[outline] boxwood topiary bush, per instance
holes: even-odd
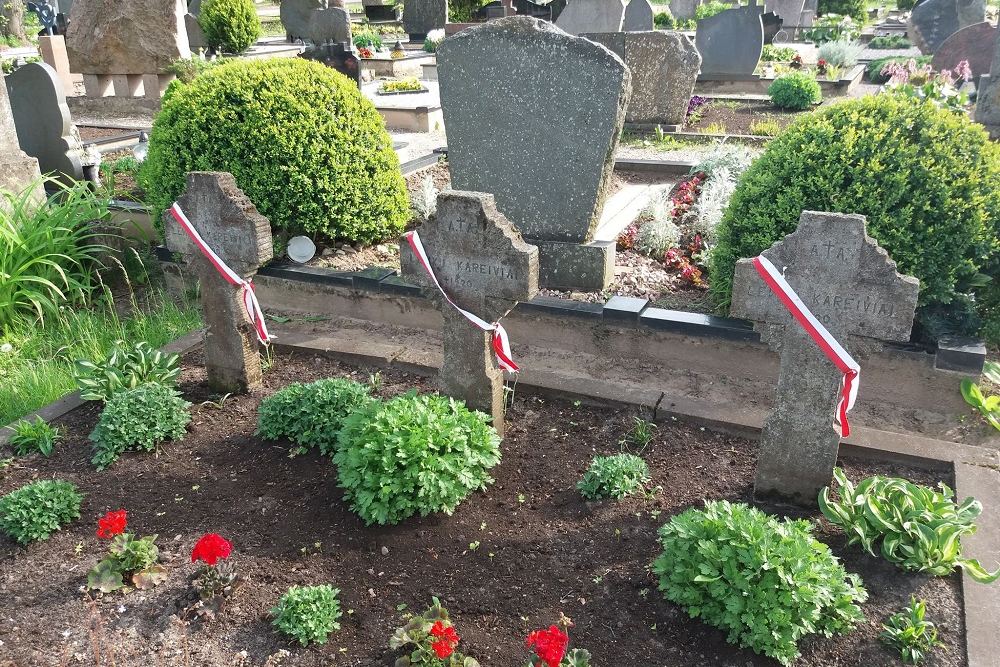
[[[1000,268],[1000,244],[997,233],[1000,217],[1000,147],[990,142],[984,130],[963,116],[920,100],[886,93],[843,102],[804,116],[769,144],[762,156],[745,172],[717,229],[718,241],[711,258],[711,290],[721,306],[729,305],[735,263],[739,258],[753,257],[795,229],[803,209],[867,215],[867,230],[896,261],[900,271],[920,279],[920,315],[942,306],[955,307],[964,300],[960,295],[983,283],[979,271],[994,277],[976,297],[981,316],[997,324],[1000,312],[987,312],[987,303],[996,303]]]
[[[243,53],[258,40],[262,33],[262,27],[253,0],[204,0],[198,19],[208,43],[212,48],[235,54]]]
[[[235,60],[205,72],[189,84],[173,84],[153,125],[148,155],[139,176],[157,216],[174,201],[184,188],[186,172],[196,170],[227,171],[276,229],[370,243],[400,233],[409,217],[408,196],[391,140],[376,109],[348,78],[321,64],[300,59]]]
[[[768,89],[768,94],[771,98],[772,103],[779,108],[794,110],[804,110],[821,101],[822,97],[820,85],[812,74],[804,72],[792,72],[776,78],[770,85]]]
[[[436,512],[450,513],[474,490],[483,489],[493,481],[487,472],[500,461],[499,437],[483,413],[470,411],[462,403],[436,394],[422,395],[411,392],[384,402],[374,401],[347,417],[338,437],[337,450],[333,459],[338,468],[339,485],[346,490],[345,498],[367,524],[395,524],[417,513],[423,516]]]

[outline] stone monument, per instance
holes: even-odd
[[[0,191],[18,195],[33,183],[38,183],[33,196],[39,201],[44,200],[45,194],[40,179],[40,174],[37,160],[25,154],[20,147],[8,97],[6,86],[0,86]],[[0,197],[0,207],[6,208],[6,202]]]
[[[907,34],[910,40],[924,55],[934,54],[949,36],[962,28],[986,21],[985,0],[923,0],[912,9],[907,25]]]
[[[351,22],[349,12],[341,7],[332,6],[326,9],[313,10],[309,33],[309,38],[314,44],[319,45],[330,43],[346,44],[350,45],[352,41]]]
[[[763,426],[754,491],[760,497],[774,496],[814,506],[820,489],[830,481],[838,453],[840,437],[832,422],[840,394],[843,376],[757,274],[750,258],[737,262],[733,285],[731,316],[753,320],[763,339],[780,355],[780,369],[774,408]],[[866,231],[864,216],[803,211],[797,230],[761,253],[776,266],[812,313],[856,360],[876,340],[909,341],[919,287],[918,279],[898,274],[895,263]],[[864,396],[864,373],[862,369],[860,396]]]
[[[165,246],[172,252],[182,255],[188,266],[193,265],[199,277],[203,315],[206,325],[204,351],[209,385],[217,392],[242,392],[260,385],[262,378],[257,335],[247,316],[242,297],[242,288],[230,285],[193,243],[168,210],[164,215]],[[177,202],[201,237],[231,269],[245,279],[251,278],[261,265],[273,258],[271,229],[268,219],[261,215],[236,184],[232,174],[216,172],[192,172],[187,175],[186,189]]]
[[[756,4],[756,0],[750,0],[750,4],[725,10],[713,16],[698,21],[695,40],[697,49],[702,56],[701,79],[729,79],[744,80],[754,78],[754,71],[759,61],[763,49],[764,37],[762,16],[764,8]]]
[[[523,240],[520,233],[497,209],[492,194],[446,190],[439,195],[436,214],[417,230],[431,266],[442,288],[457,305],[489,323],[497,322],[520,301],[531,299],[538,292],[538,249]],[[444,363],[438,378],[442,393],[464,400],[468,406],[492,414],[494,427],[502,437],[504,430],[503,374],[498,366],[491,342],[492,334],[479,329],[443,299],[406,240],[401,243],[400,257],[403,275],[423,286],[427,294],[437,301],[443,316]]]
[[[958,30],[946,39],[936,51],[932,60],[932,66],[935,71],[953,70],[962,61],[968,62],[975,83],[980,76],[989,72],[998,34],[997,27],[988,22],[981,22]]]
[[[972,116],[976,122],[983,124],[993,139],[1000,139],[1000,39],[998,39],[993,49],[990,74],[985,74],[980,77],[976,105]]]
[[[585,33],[620,32],[623,28],[626,8],[625,0],[570,0],[554,24],[570,35],[578,35]]]
[[[422,42],[425,38],[427,33],[436,29],[444,29],[447,23],[448,11],[448,5],[447,0],[405,0],[402,20],[404,29],[409,35],[410,43]]]
[[[449,163],[453,188],[494,194],[498,209],[539,249],[540,280],[544,286],[601,291],[613,279],[615,243],[594,242],[594,233],[602,211],[631,90],[631,73],[619,56],[587,39],[571,36],[549,23],[526,17],[510,17],[471,27],[444,41],[437,51],[441,103],[448,134]]]
[[[69,64],[64,36],[58,33],[58,19],[62,15],[59,9],[45,2],[27,2],[27,8],[37,14],[43,27],[42,33],[38,37],[38,50],[42,61],[54,69],[59,78],[64,93],[74,93],[74,83]]]
[[[631,0],[626,7],[623,22],[622,30],[627,32],[644,31],[650,31],[654,29],[654,11],[648,0]]]
[[[327,0],[282,0],[279,12],[279,18],[285,30],[288,41],[305,40],[310,36],[310,24],[315,10],[325,9],[329,6]]]
[[[766,11],[772,12],[782,19],[784,24],[789,27],[797,27],[802,25],[801,20],[802,14],[805,7],[805,0],[765,0],[764,4]]]

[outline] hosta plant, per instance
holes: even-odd
[[[867,478],[854,487],[841,468],[835,468],[834,473],[839,500],[831,500],[830,487],[823,487],[818,498],[821,511],[830,522],[843,528],[848,537],[848,544],[859,544],[874,556],[876,544],[881,539],[881,555],[904,570],[924,572],[938,576],[948,575],[958,566],[977,581],[988,584],[1000,578],[1000,569],[990,574],[977,560],[962,558],[960,537],[976,532],[975,520],[982,511],[982,504],[970,497],[956,506],[953,490],[941,482],[938,490],[912,483],[905,479],[877,476]]]
[[[969,379],[964,379],[961,383],[960,387],[963,398],[971,406],[977,409],[988,423],[1000,431],[1000,395],[986,395],[979,385]],[[1000,363],[989,361],[984,366],[983,375],[995,385],[1000,385]]]
[[[8,440],[17,455],[24,456],[37,452],[47,457],[51,455],[55,444],[61,437],[59,429],[50,425],[39,416],[33,422],[26,419],[20,420],[9,427],[12,432]]]
[[[408,651],[395,661],[395,667],[413,667],[423,665],[431,667],[479,667],[478,661],[459,652],[456,648],[461,639],[450,620],[448,612],[441,604],[437,597],[432,597],[432,603],[424,613],[410,617],[404,626],[397,629],[389,640],[390,649]]]
[[[804,520],[779,520],[745,504],[715,501],[707,502],[704,509],[690,509],[672,519],[659,530],[664,553],[652,565],[665,597],[685,609],[689,615],[728,632],[727,640],[788,665],[799,656],[798,641],[815,632],[828,637],[850,631],[864,618],[859,605],[868,598],[859,576],[847,573],[828,547],[812,537],[812,524]]]
[[[131,449],[154,451],[160,443],[168,439],[181,439],[191,418],[188,412],[190,404],[182,399],[175,389],[159,384],[153,383],[143,385],[114,394],[108,401],[89,437],[95,446],[92,461],[100,471],[107,468],[125,451]]]
[[[80,516],[81,495],[72,483],[60,480],[40,480],[26,485],[0,498],[0,530],[21,544],[48,538],[54,532]]]
[[[919,664],[934,647],[941,645],[935,623],[925,620],[926,603],[911,596],[911,603],[901,611],[894,614],[882,626],[883,630],[879,637],[882,642],[899,652],[902,661],[906,664]]]
[[[119,343],[105,361],[96,363],[88,360],[79,360],[75,363],[74,374],[82,399],[107,401],[114,394],[127,389],[133,389],[144,383],[174,384],[180,372],[178,355],[160,352],[144,342],[140,342],[129,348]]]
[[[298,641],[303,647],[312,643],[325,644],[331,631],[340,629],[339,619],[342,614],[338,598],[340,590],[324,584],[316,586],[292,586],[281,598],[277,606],[270,610],[273,620],[273,625],[284,634]]]
[[[140,590],[150,589],[166,579],[166,568],[158,564],[159,551],[155,541],[158,536],[152,535],[139,538],[135,534],[126,532],[127,524],[127,512],[122,509],[109,512],[99,519],[96,533],[99,538],[110,540],[107,556],[98,563],[88,574],[87,585],[89,589],[109,593],[120,589],[129,584]]]
[[[609,456],[595,456],[582,478],[577,484],[577,488],[583,497],[589,500],[597,500],[609,498],[620,499],[639,491],[650,479],[649,469],[644,460],[638,456],[626,452]]]

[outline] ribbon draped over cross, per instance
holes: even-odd
[[[826,356],[843,374],[841,393],[834,419],[834,423],[842,438],[851,435],[847,414],[854,406],[860,382],[860,366],[812,313],[777,269],[766,257],[759,256],[753,259],[754,268],[771,290]]]
[[[243,278],[229,267],[212,249],[203,239],[176,202],[170,207],[170,213],[200,251],[209,261],[226,282],[235,287],[240,287],[242,301],[248,317],[255,330],[258,339],[262,344],[267,345],[271,337],[267,330],[264,317],[251,280]]]
[[[513,360],[508,337],[504,328],[498,321],[489,323],[472,313],[459,307],[449,296],[445,291],[438,280],[431,266],[426,252],[416,231],[405,233],[404,237],[425,270],[446,301],[470,322],[475,326],[483,331],[492,332],[491,343],[499,365],[503,370],[513,373],[518,373],[520,369]]]

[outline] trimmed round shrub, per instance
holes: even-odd
[[[621,499],[643,488],[650,478],[648,466],[642,458],[633,454],[621,453],[608,456],[595,456],[590,466],[578,483],[577,488],[583,497],[589,500],[596,500],[608,498]]]
[[[781,109],[800,110],[807,109],[822,100],[822,95],[820,85],[812,74],[804,72],[793,72],[779,76],[769,85],[768,92],[772,103]]]
[[[338,620],[342,614],[338,597],[340,591],[325,584],[314,586],[292,586],[280,599],[278,605],[270,610],[273,620],[273,625],[284,634],[297,640],[303,647],[311,643],[325,644],[330,633],[341,628]]]
[[[60,480],[41,480],[26,485],[0,498],[0,530],[21,544],[48,538],[54,532],[80,516],[81,495],[72,483]]]
[[[157,383],[149,383],[111,395],[89,438],[94,444],[94,454],[92,461],[100,471],[105,469],[118,458],[121,453],[129,449],[152,451],[164,440],[182,438],[191,419],[188,409],[191,405],[182,399],[176,389]]]
[[[375,401],[347,417],[338,437],[337,450],[333,459],[338,468],[339,485],[346,491],[345,498],[357,514],[368,524],[396,524],[417,513],[423,516],[438,512],[450,513],[473,491],[485,488],[494,481],[487,472],[500,461],[499,437],[484,413],[472,411],[453,399],[434,394],[421,395],[411,392],[385,402]]]
[[[371,387],[348,379],[335,378],[321,380],[308,384],[294,383],[266,398],[262,401],[258,410],[258,435],[268,440],[287,438],[299,446],[296,453],[305,453],[309,448],[318,447],[323,454],[332,454],[343,421],[349,414],[373,400],[370,395]]]
[[[728,632],[727,641],[753,650],[788,665],[799,656],[798,641],[813,632],[827,636],[849,632],[865,618],[859,606],[868,596],[858,575],[848,574],[827,546],[814,538],[809,520],[780,520],[746,504],[715,501],[707,502],[704,509],[690,509],[670,520],[658,531],[664,551],[652,565],[664,596],[707,624]]]
[[[227,171],[275,229],[369,243],[399,234],[410,216],[407,192],[392,142],[375,107],[348,78],[319,63],[298,59],[277,58],[266,60],[235,60],[208,70],[188,84],[173,84],[153,125],[148,155],[139,178],[158,217],[183,191],[187,171]]]
[[[259,39],[262,33],[262,27],[253,0],[204,0],[198,20],[210,47],[234,54],[243,53]]]
[[[885,93],[847,101],[802,117],[769,144],[763,155],[745,172],[717,229],[718,241],[711,258],[711,290],[719,305],[729,305],[735,263],[739,258],[753,257],[795,229],[803,209],[866,215],[868,231],[895,260],[899,271],[920,279],[920,307],[955,306],[962,295],[981,283],[979,272],[993,277],[976,300],[985,305],[1000,287],[1000,244],[997,233],[1000,211],[1000,147],[990,142],[984,130],[964,116],[912,98]],[[990,320],[997,316],[979,311]]]

